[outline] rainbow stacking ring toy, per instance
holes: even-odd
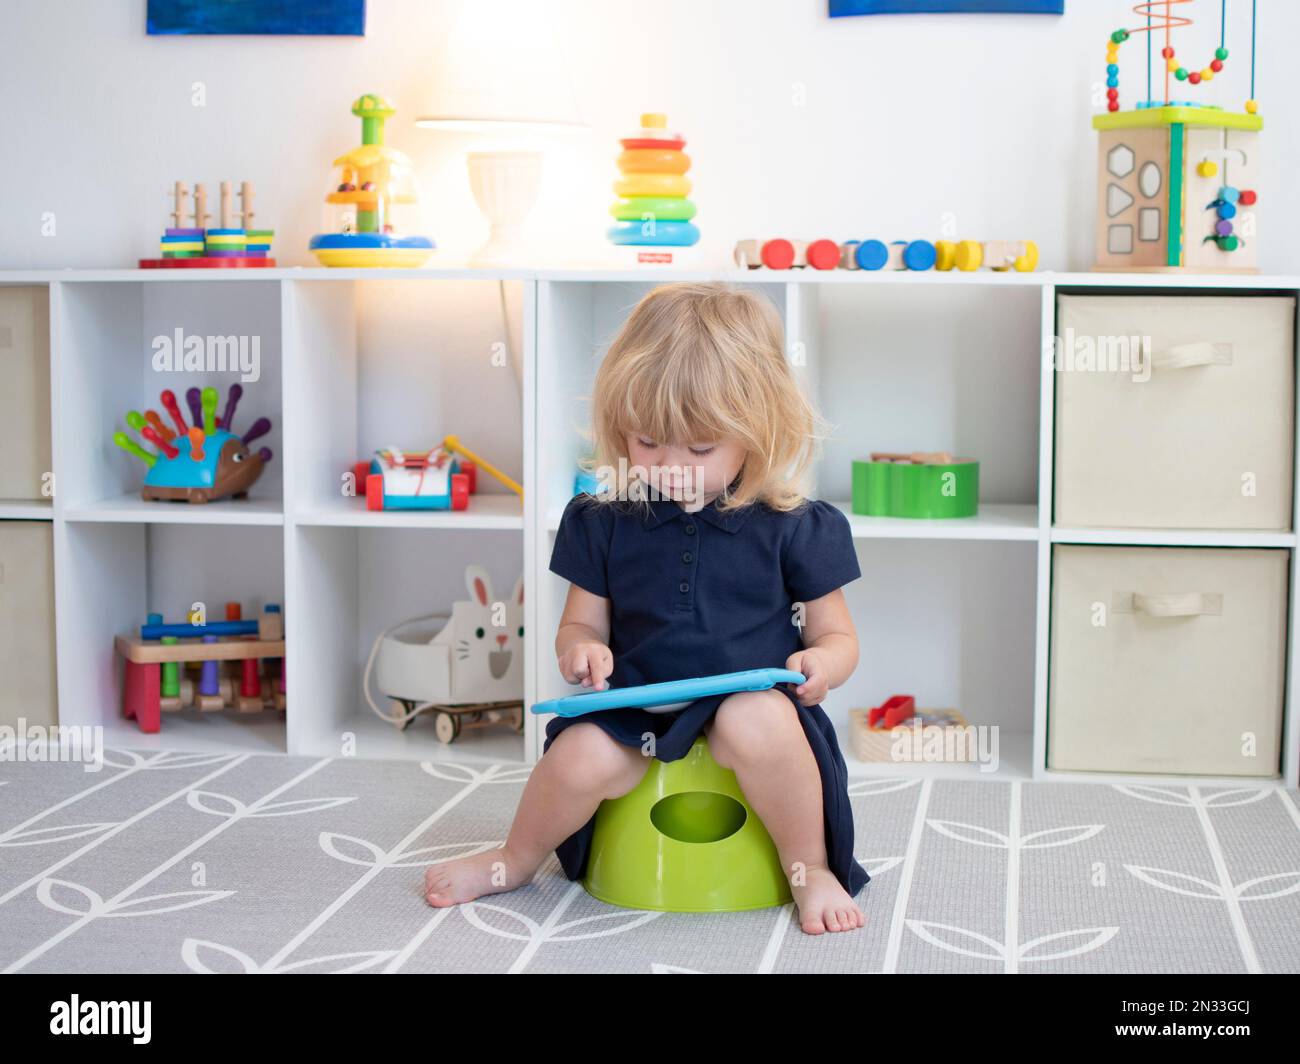
[[[691,222],[697,207],[688,197],[692,186],[687,174],[692,163],[683,150],[686,141],[679,135],[666,132],[666,115],[650,113],[641,115],[641,128],[632,135],[619,141],[623,150],[617,159],[620,175],[613,188],[619,198],[609,209],[616,221],[608,230],[607,237],[613,245],[662,249],[666,254],[659,258],[651,256],[645,260],[671,262],[671,248],[695,246],[700,237],[699,229]]]

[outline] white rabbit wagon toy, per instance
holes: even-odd
[[[374,642],[363,676],[363,693],[372,710],[382,719],[404,731],[416,717],[425,712],[436,713],[435,734],[444,745],[453,742],[464,728],[506,723],[521,732],[524,725],[523,690],[523,579],[519,577],[507,602],[495,600],[490,577],[482,566],[470,563],[464,572],[470,599],[454,602],[450,615],[442,613],[408,619],[383,631]],[[376,703],[371,690],[372,672],[378,689],[387,700],[387,712]]]

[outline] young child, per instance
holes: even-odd
[[[799,490],[814,449],[817,415],[802,396],[786,361],[780,319],[766,299],[725,285],[686,283],[658,287],[640,302],[609,349],[597,375],[593,398],[595,465],[630,475],[599,496],[579,495],[567,503],[549,567],[571,583],[555,643],[559,669],[566,681],[599,690],[766,667],[784,667],[805,674],[804,684],[700,699],[672,714],[625,708],[549,721],[544,754],[530,777],[504,847],[428,869],[425,897],[438,908],[526,885],[552,849],[570,880],[583,876],[599,802],[626,794],[641,780],[652,755],[666,762],[683,758],[702,731],[718,764],[735,771],[741,789],[776,844],[805,932],[849,931],[866,921],[853,899],[870,878],[853,856],[853,827],[845,764],[821,700],[851,675],[859,659],[855,630],[840,587],[861,576],[847,519],[830,504],[804,499]]]

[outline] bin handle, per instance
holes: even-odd
[[[1156,369],[1182,369],[1192,367],[1211,365],[1232,365],[1234,360],[1233,355],[1233,344],[1224,342],[1198,341],[1174,346],[1153,352],[1151,356],[1152,367]]]
[[[1113,612],[1124,613],[1141,612],[1156,618],[1222,615],[1222,593],[1198,592],[1148,594],[1137,592],[1116,593],[1112,607]]]

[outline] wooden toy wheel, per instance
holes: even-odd
[[[408,700],[391,697],[388,701],[392,721],[399,731],[405,732],[415,718],[406,716],[414,709],[415,703]]]
[[[935,245],[936,251],[936,259],[935,268],[940,271],[951,271],[956,264],[957,245],[950,241],[937,241]]]
[[[366,482],[365,494],[368,510],[375,511],[380,511],[384,510],[383,497],[383,489],[384,485],[382,476],[376,475],[367,477]]]
[[[453,510],[464,510],[468,508],[470,491],[469,476],[463,474],[453,474],[451,478],[451,506]]]
[[[450,745],[460,734],[460,723],[455,715],[440,711],[437,715],[435,722],[435,734],[439,741],[445,745]]]
[[[795,250],[793,244],[788,240],[777,238],[764,243],[760,252],[762,264],[769,269],[778,270],[790,269],[793,265],[795,258]]]
[[[366,493],[366,488],[369,476],[370,462],[366,461],[362,461],[354,464],[352,470],[354,478],[354,486],[356,493],[360,496],[364,497]]]
[[[976,241],[961,241],[956,245],[955,258],[955,264],[958,269],[966,272],[978,270],[983,260],[983,246]]]
[[[1039,251],[1035,242],[1027,240],[1024,244],[1025,253],[1014,260],[1014,269],[1019,272],[1032,272],[1036,269],[1039,259]]]
[[[473,494],[477,492],[477,466],[474,462],[462,459],[459,464],[460,473],[467,477],[469,494]]]

